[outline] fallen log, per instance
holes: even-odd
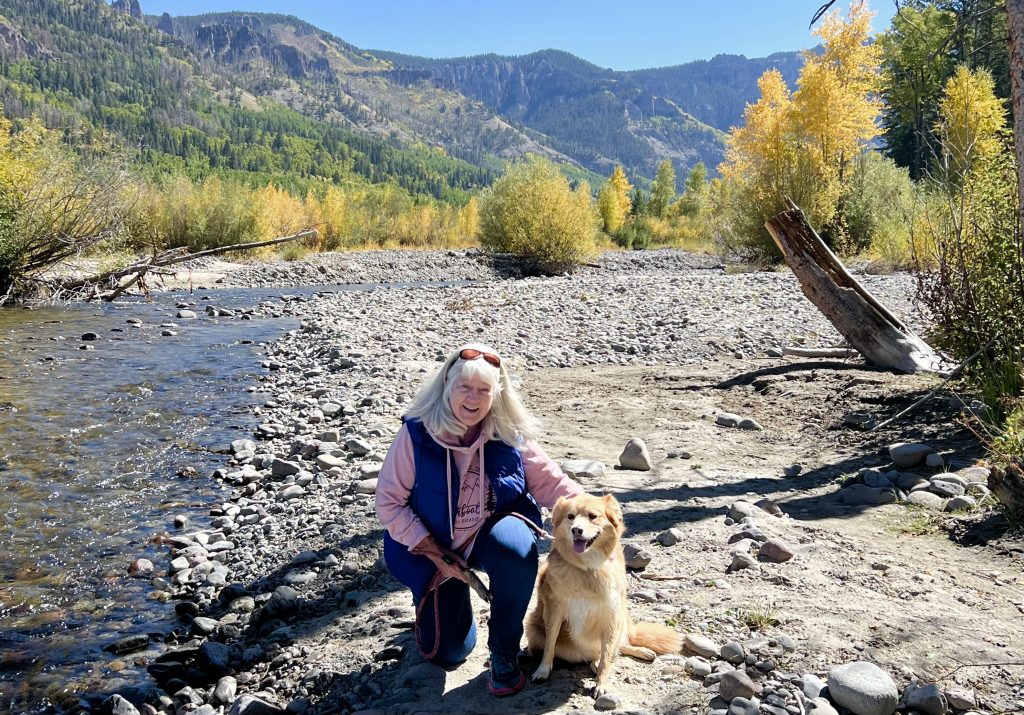
[[[107,271],[93,276],[60,282],[56,286],[63,291],[71,291],[115,281],[118,283],[112,292],[105,294],[93,294],[92,298],[99,297],[108,301],[114,300],[130,287],[143,279],[148,272],[158,273],[158,269],[204,257],[235,251],[253,249],[275,245],[317,235],[316,229],[308,229],[295,234],[263,241],[234,244],[204,250],[192,253],[183,253],[186,249],[182,247],[174,248],[138,261],[126,267]],[[120,280],[128,276],[133,276],[128,281],[122,284]]]
[[[946,373],[942,358],[887,309],[851,275],[808,223],[801,209],[787,197],[788,209],[768,220],[765,225],[800,284],[803,293],[825,316],[845,339],[870,363],[876,366],[908,373],[924,372]]]

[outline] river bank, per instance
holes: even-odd
[[[890,468],[888,444],[923,439],[947,453],[947,470],[968,466],[978,455],[971,442],[954,426],[955,410],[937,401],[890,428],[870,435],[844,426],[849,412],[895,413],[932,385],[927,377],[893,376],[853,363],[798,361],[773,356],[784,346],[827,347],[838,337],[786,273],[727,274],[707,258],[665,251],[612,255],[572,277],[488,281],[472,285],[327,293],[284,303],[300,325],[266,348],[255,434],[239,434],[229,449],[233,460],[215,474],[232,496],[210,509],[210,518],[167,524],[173,559],[154,566],[152,598],[174,600],[182,621],[171,633],[118,645],[133,668],[147,667],[164,691],[123,690],[145,712],[588,712],[595,705],[586,690],[592,679],[586,667],[557,669],[551,683],[496,701],[485,692],[483,647],[450,672],[423,664],[410,632],[411,601],[379,562],[380,532],[372,499],[376,471],[398,425],[402,409],[449,348],[471,339],[494,344],[520,378],[529,405],[547,425],[543,445],[556,460],[598,461],[579,480],[592,492],[614,491],[624,505],[629,541],[650,556],[650,564],[630,577],[630,606],[635,619],[668,622],[704,648],[704,660],[664,657],[652,664],[618,660],[613,683],[623,712],[725,712],[722,699],[712,699],[740,649],[759,701],[732,702],[740,710],[781,715],[817,695],[815,683],[831,666],[866,658],[883,667],[902,691],[913,675],[932,680],[962,664],[1011,663],[1024,660],[1024,638],[1017,627],[1024,605],[1021,553],[1011,539],[965,548],[948,538],[934,518],[897,504],[840,504],[839,487],[862,467]],[[1019,665],[964,669],[951,673],[941,684],[972,691],[979,701],[956,709],[992,712],[1024,708]],[[751,516],[761,533],[781,540],[794,556],[780,563],[760,561],[733,569],[735,534],[751,527],[727,518],[737,501],[773,500],[784,515],[733,510],[732,517]],[[921,331],[926,327],[912,306],[913,280],[903,275],[865,277],[865,284],[900,317]],[[653,470],[638,472],[613,468],[630,437],[647,442]],[[297,281],[329,275],[305,263],[282,274],[224,275],[224,281]],[[116,674],[89,683],[83,705],[97,711],[109,693],[119,690]],[[716,424],[722,411],[754,418],[763,430],[738,430]],[[402,258],[370,258],[371,268],[404,283]],[[273,316],[281,304],[252,306],[254,316]]]

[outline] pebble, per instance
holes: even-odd
[[[761,691],[761,687],[754,683],[744,670],[737,670],[724,673],[719,683],[719,697],[725,701],[731,703],[735,698],[750,699]]]
[[[603,711],[613,710],[618,708],[621,702],[621,697],[615,693],[604,693],[594,701],[594,710]]]
[[[784,476],[789,477],[796,477],[801,473],[803,468],[801,464],[795,463],[784,467],[783,472]]]
[[[647,567],[650,563],[652,559],[651,553],[645,549],[634,544],[626,542],[623,546],[623,551],[626,568],[634,570],[641,570]]]

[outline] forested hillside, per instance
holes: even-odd
[[[461,201],[466,192],[490,183],[494,170],[448,156],[443,151],[391,137],[376,136],[296,111],[276,101],[249,95],[179,41],[98,0],[71,3],[60,0],[8,0],[0,24],[0,96],[6,116],[16,120],[39,114],[46,124],[80,134],[85,144],[101,129],[113,130],[127,146],[138,149],[140,162],[150,171],[166,170],[195,177],[216,173],[257,183],[269,180],[300,188],[307,180],[394,182],[414,193]]]

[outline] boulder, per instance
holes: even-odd
[[[892,715],[896,708],[898,700],[898,692],[895,683],[889,674],[874,664],[866,661],[856,661],[834,667],[829,671],[828,686],[830,697],[836,703],[848,709],[856,715]]]

